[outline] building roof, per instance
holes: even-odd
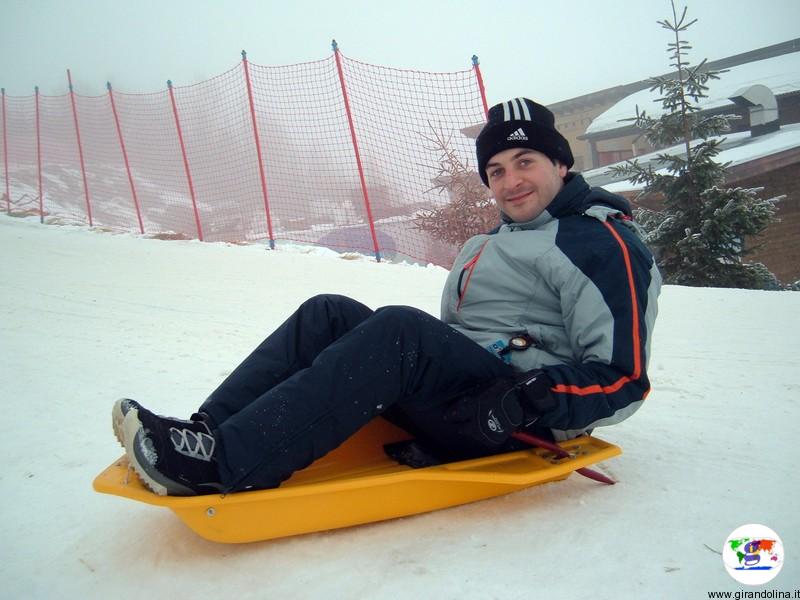
[[[707,95],[696,104],[702,111],[734,105],[729,98],[743,88],[756,84],[766,85],[777,96],[800,91],[800,51],[730,67],[728,71],[722,74],[719,80],[709,80]],[[657,90],[644,89],[625,97],[594,119],[587,129],[584,137],[589,138],[604,134],[614,130],[630,127],[630,122],[621,121],[635,116],[637,106],[651,117],[657,118],[664,112],[661,103],[657,101],[660,95]]]
[[[716,160],[721,163],[729,163],[729,169],[735,170],[748,164],[769,157],[781,156],[793,163],[800,162],[800,123],[784,125],[778,131],[752,138],[750,131],[739,132],[711,139],[722,139],[721,151]],[[635,185],[623,177],[614,175],[609,171],[614,165],[608,165],[582,173],[584,177],[591,186],[603,186],[608,191],[617,193],[644,189],[644,184]],[[685,148],[683,144],[674,146],[634,158],[643,166],[652,165],[658,173],[659,155],[675,155],[683,153]],[[695,140],[693,145],[701,141]],[[622,165],[625,161],[615,164]],[[667,170],[661,170],[665,175]]]
[[[627,84],[619,85],[547,105],[555,114],[568,114],[589,107],[606,103],[609,98],[619,98],[649,87],[648,80],[641,80]],[[795,38],[790,40],[723,58],[706,62],[707,68],[715,70],[725,69],[735,66],[793,52],[800,52],[800,38]],[[663,74],[662,77],[675,77],[675,72]]]

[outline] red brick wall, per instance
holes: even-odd
[[[800,166],[796,163],[776,170],[737,181],[733,184],[740,187],[764,187],[760,197],[767,198],[783,194],[787,196],[777,205],[780,222],[770,225],[760,238],[749,241],[748,245],[763,244],[756,252],[748,256],[749,260],[764,263],[784,284],[800,280]]]

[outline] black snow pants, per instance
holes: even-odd
[[[511,367],[461,333],[421,310],[404,306],[387,306],[374,311],[354,300],[343,296],[321,295],[308,300],[244,360],[208,398],[199,410],[208,414],[218,442],[218,460],[222,482],[229,491],[275,487],[292,474],[332,450],[379,414],[409,430],[415,436],[463,457],[487,454],[487,450],[459,433],[442,418],[445,411],[454,398],[476,385],[513,373]]]

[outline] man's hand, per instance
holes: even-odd
[[[513,378],[503,378],[469,392],[456,400],[445,414],[445,420],[455,425],[461,434],[472,438],[491,449],[502,446],[521,425],[528,425],[536,421],[539,415],[555,407],[555,401],[549,391],[551,383],[549,378],[539,370],[519,374]]]
[[[523,413],[512,381],[507,379],[499,379],[487,387],[479,388],[457,399],[445,415],[445,420],[457,426],[459,433],[476,440],[482,444],[491,448],[498,447],[505,443],[522,423]]]

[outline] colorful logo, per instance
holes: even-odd
[[[784,551],[782,542],[776,533],[768,527],[758,524],[746,524],[733,531],[728,537],[723,548],[722,557],[726,570],[737,582],[747,585],[762,585],[772,580],[780,571],[783,565]]]

